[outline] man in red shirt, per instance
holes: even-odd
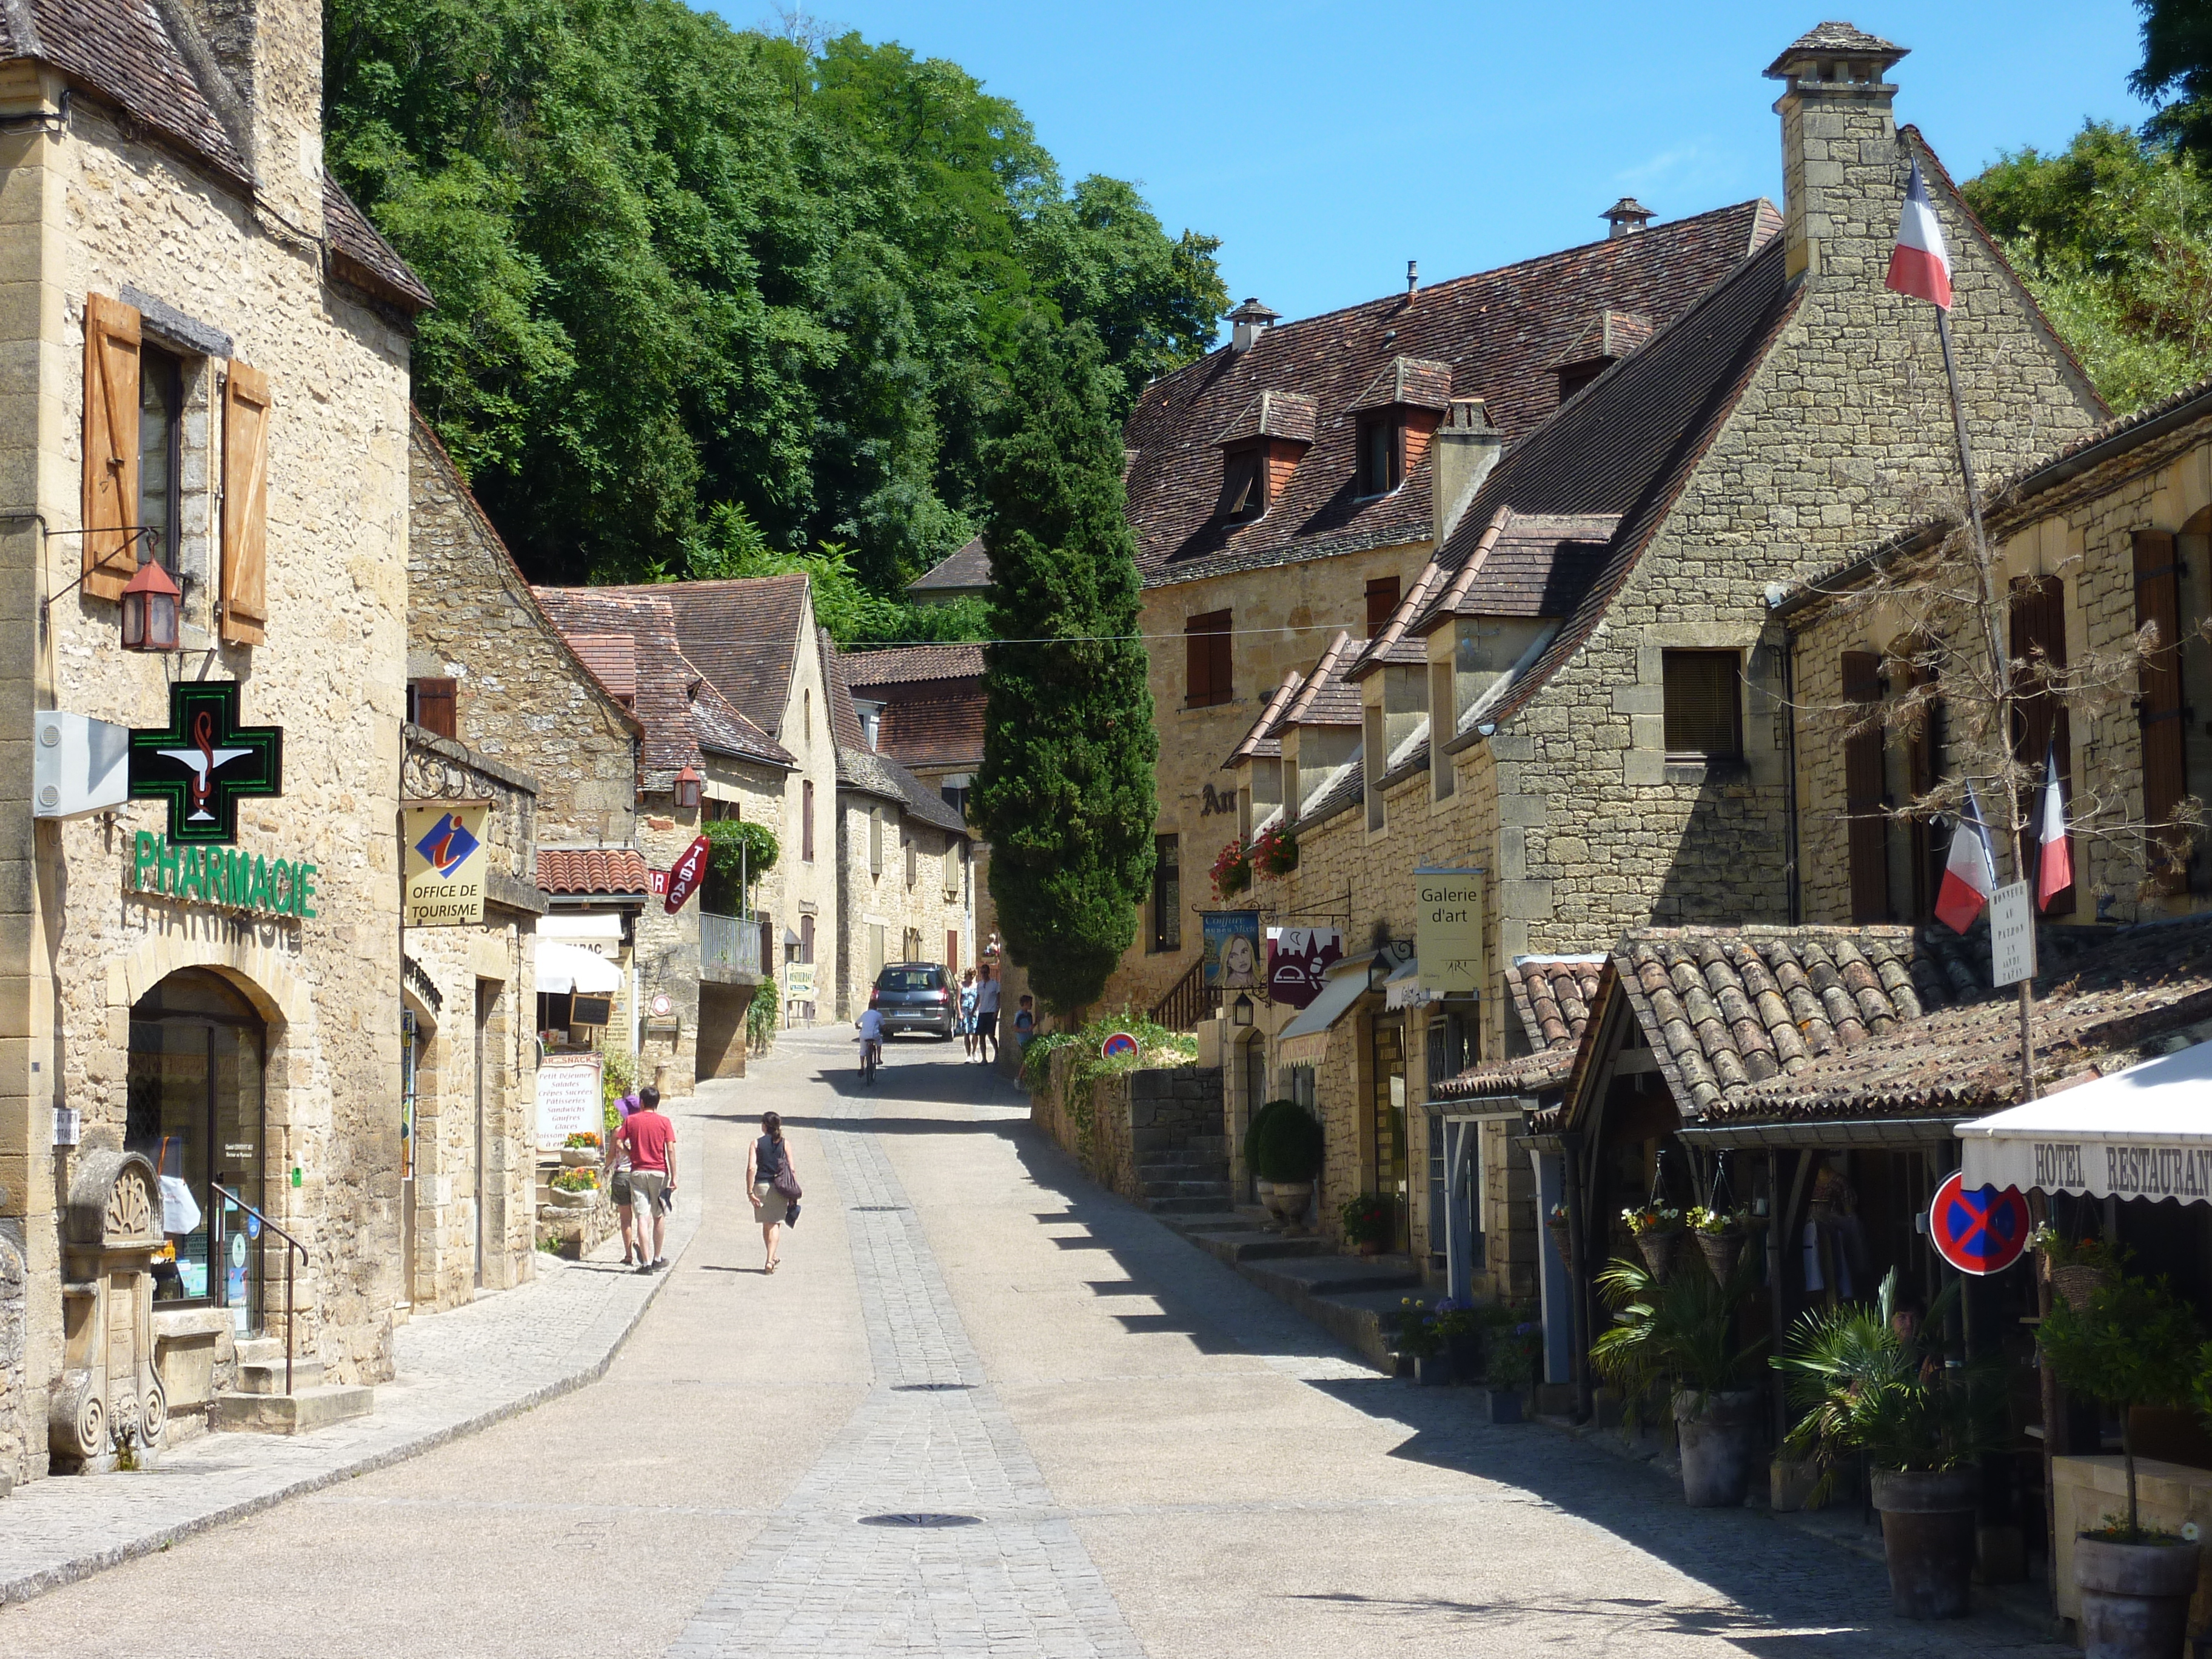
[[[617,1140],[627,1153],[630,1164],[631,1212],[641,1246],[644,1238],[646,1218],[652,1218],[652,1257],[636,1270],[641,1273],[651,1273],[666,1266],[664,1252],[666,1217],[661,1201],[663,1193],[672,1195],[676,1188],[674,1128],[669,1119],[659,1111],[659,1096],[655,1088],[647,1087],[639,1092],[639,1105],[617,1130]]]

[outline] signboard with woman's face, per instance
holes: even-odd
[[[1266,992],[1260,969],[1261,951],[1259,918],[1257,911],[1210,912],[1203,915],[1204,959],[1204,984],[1222,989]]]

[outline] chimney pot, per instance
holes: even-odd
[[[1625,196],[1601,216],[1609,222],[1607,240],[1614,240],[1637,234],[1645,229],[1656,215],[1632,198]]]
[[[1407,268],[1407,292],[1409,296],[1418,291],[1418,260],[1409,258]]]
[[[1249,296],[1228,316],[1232,326],[1231,351],[1240,353],[1248,350],[1279,318],[1279,314],[1267,307],[1255,298]]]

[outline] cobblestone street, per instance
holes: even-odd
[[[405,1460],[289,1498],[0,1611],[0,1651],[15,1656],[948,1655],[1516,1654],[1547,1643],[1583,1651],[1830,1656],[2065,1652],[2000,1616],[1921,1627],[1891,1620],[1881,1566],[1750,1512],[1687,1511],[1662,1478],[1541,1427],[1479,1425],[1470,1395],[1382,1378],[1231,1272],[1085,1181],[1029,1130],[1019,1096],[948,1046],[896,1043],[874,1090],[858,1088],[846,1033],[789,1034],[744,1084],[712,1086],[687,1120],[683,1206],[700,1217],[681,1260],[602,1378]],[[758,1111],[783,1111],[807,1199],[777,1275],[766,1278],[741,1179]],[[217,1463],[254,1461],[227,1438],[160,1475],[46,1483],[0,1505],[0,1559],[25,1547],[42,1503],[70,1498],[88,1534],[129,1482],[226,1479]],[[450,1372],[503,1363],[429,1320],[409,1327],[410,1345],[447,1343]]]

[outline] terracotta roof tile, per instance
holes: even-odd
[[[1441,411],[1449,408],[1453,396],[1454,369],[1449,362],[1398,355],[1386,362],[1346,408],[1355,413],[1397,405]]]
[[[669,606],[678,644],[730,704],[769,738],[780,738],[797,652],[807,644],[802,626],[807,612],[807,577],[801,572],[784,575],[606,587],[589,590],[599,593],[654,598]]]
[[[1317,406],[1314,398],[1304,394],[1273,390],[1261,390],[1232,417],[1212,441],[1218,447],[1262,436],[1279,437],[1310,445],[1316,433]]]
[[[539,848],[537,857],[537,880],[540,889],[550,893],[634,895],[645,894],[648,884],[647,869],[641,854],[631,848]]]
[[[636,643],[629,633],[609,634],[579,633],[567,637],[571,647],[616,696],[634,706],[637,690]]]
[[[1281,752],[1280,738],[1275,734],[1277,723],[1304,682],[1304,677],[1294,670],[1287,672],[1259,716],[1223,765],[1223,769],[1231,769],[1252,758],[1279,758]]]
[[[1506,987],[1533,1053],[1480,1064],[1431,1089],[1432,1098],[1452,1099],[1542,1093],[1561,1087],[1568,1079],[1595,1005],[1605,957],[1592,956],[1518,958],[1505,974]]]
[[[1313,670],[1307,677],[1277,722],[1276,732],[1302,725],[1360,726],[1364,719],[1360,692],[1345,677],[1354,657],[1353,643],[1347,631],[1339,630]]]
[[[1420,540],[1430,534],[1431,493],[1425,458],[1396,491],[1370,500],[1353,496],[1354,403],[1387,376],[1396,386],[1399,360],[1449,366],[1449,376],[1424,368],[1408,382],[1421,399],[1479,395],[1505,441],[1507,458],[1558,410],[1558,384],[1549,368],[1595,311],[1610,309],[1646,316],[1660,329],[1675,321],[1780,227],[1771,205],[1758,200],[1267,330],[1247,351],[1223,349],[1147,388],[1125,428],[1125,446],[1137,453],[1127,478],[1128,514],[1139,538],[1139,566],[1148,585],[1355,550]],[[1223,477],[1217,437],[1265,389],[1310,397],[1317,411],[1315,439],[1280,496],[1259,520],[1231,524],[1216,517]]]
[[[840,655],[848,683],[855,689],[902,684],[980,677],[984,672],[984,648],[980,643],[857,648],[841,652]]]
[[[1646,343],[1655,331],[1650,318],[1607,308],[1595,313],[1576,333],[1550,367],[1555,371],[1602,360],[1616,360],[1626,356]]]
[[[846,672],[846,659],[825,629],[817,629],[816,642],[828,696],[839,787],[859,790],[897,803],[907,814],[945,830],[966,835],[965,819],[933,787],[915,776],[905,765],[890,755],[867,747]]]
[[[902,699],[885,703],[879,728],[879,750],[906,766],[981,766],[985,732],[984,700],[979,689],[974,695],[930,700]]]

